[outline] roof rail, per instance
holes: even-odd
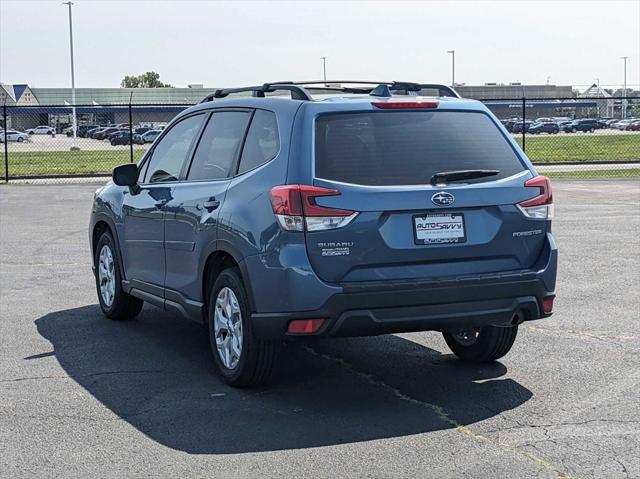
[[[271,93],[277,91],[291,91],[291,99],[309,101],[313,99],[306,90],[300,86],[296,85],[292,82],[285,81],[287,82],[266,83],[259,86],[252,86],[235,88],[221,89],[217,89],[211,94],[206,96],[200,103],[211,101],[218,98],[224,98],[231,94],[245,92],[252,92],[252,97],[265,97],[265,93]]]
[[[423,90],[437,90],[438,96],[460,98],[459,94],[451,87],[440,84],[427,84],[399,81],[386,82],[377,81],[343,80],[337,81],[314,80],[310,81],[285,81],[266,83],[262,85],[235,88],[219,89],[204,98],[201,103],[207,102],[219,98],[224,98],[231,94],[246,92],[252,92],[253,97],[265,97],[265,93],[271,93],[277,91],[290,91],[292,99],[307,101],[314,100],[305,86],[316,90],[333,91],[345,93],[364,94],[381,97],[389,97],[400,92],[405,95],[418,94]],[[375,87],[361,86],[343,86],[344,84],[351,85],[376,85]],[[320,85],[314,89],[313,85]]]
[[[440,84],[426,84],[413,82],[399,81],[393,81],[389,82],[385,81],[353,80],[315,80],[311,81],[303,81],[293,82],[293,84],[300,85],[325,85],[319,89],[328,90],[333,90],[357,93],[367,93],[376,96],[391,96],[391,92],[397,92],[404,91],[405,94],[418,93],[422,90],[427,89],[438,90],[438,96],[460,98],[460,95],[452,88],[446,85]],[[376,88],[367,88],[341,87],[345,84],[368,85],[376,85]],[[385,85],[389,91],[388,95],[374,94],[381,92],[386,93]]]

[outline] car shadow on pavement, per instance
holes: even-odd
[[[54,355],[66,373],[115,414],[154,441],[174,449],[196,454],[228,454],[325,446],[418,434],[481,421],[519,406],[533,396],[530,391],[512,379],[502,378],[507,369],[500,363],[481,365],[467,364],[410,340],[395,336],[340,339],[287,345],[280,357],[278,372],[270,388],[239,390],[228,387],[215,374],[204,328],[151,307],[146,307],[136,321],[118,322],[105,319],[97,306],[93,305],[51,313],[36,320],[37,331],[52,344]],[[47,356],[46,351],[35,351],[24,360],[36,361]],[[441,406],[448,419],[435,412]]]

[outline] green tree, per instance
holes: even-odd
[[[169,84],[165,84],[160,81],[160,75],[155,72],[147,72],[140,75],[129,75],[125,76],[121,83],[122,88],[152,88],[173,87]]]

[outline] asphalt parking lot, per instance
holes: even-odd
[[[475,478],[582,477],[625,478],[640,476],[640,182],[632,181],[555,181],[555,234],[561,251],[555,316],[522,327],[512,352],[496,364],[477,366],[456,361],[436,332],[336,340],[287,347],[280,359],[280,370],[271,388],[238,391],[225,386],[214,374],[205,335],[199,326],[147,306],[136,322],[112,322],[103,318],[97,307],[88,249],[87,226],[93,185],[7,185],[0,188],[0,477],[33,477],[471,477]]]

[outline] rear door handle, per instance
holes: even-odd
[[[216,209],[220,206],[220,201],[216,200],[215,197],[211,197],[211,198],[203,203],[203,207],[209,212],[211,212]]]

